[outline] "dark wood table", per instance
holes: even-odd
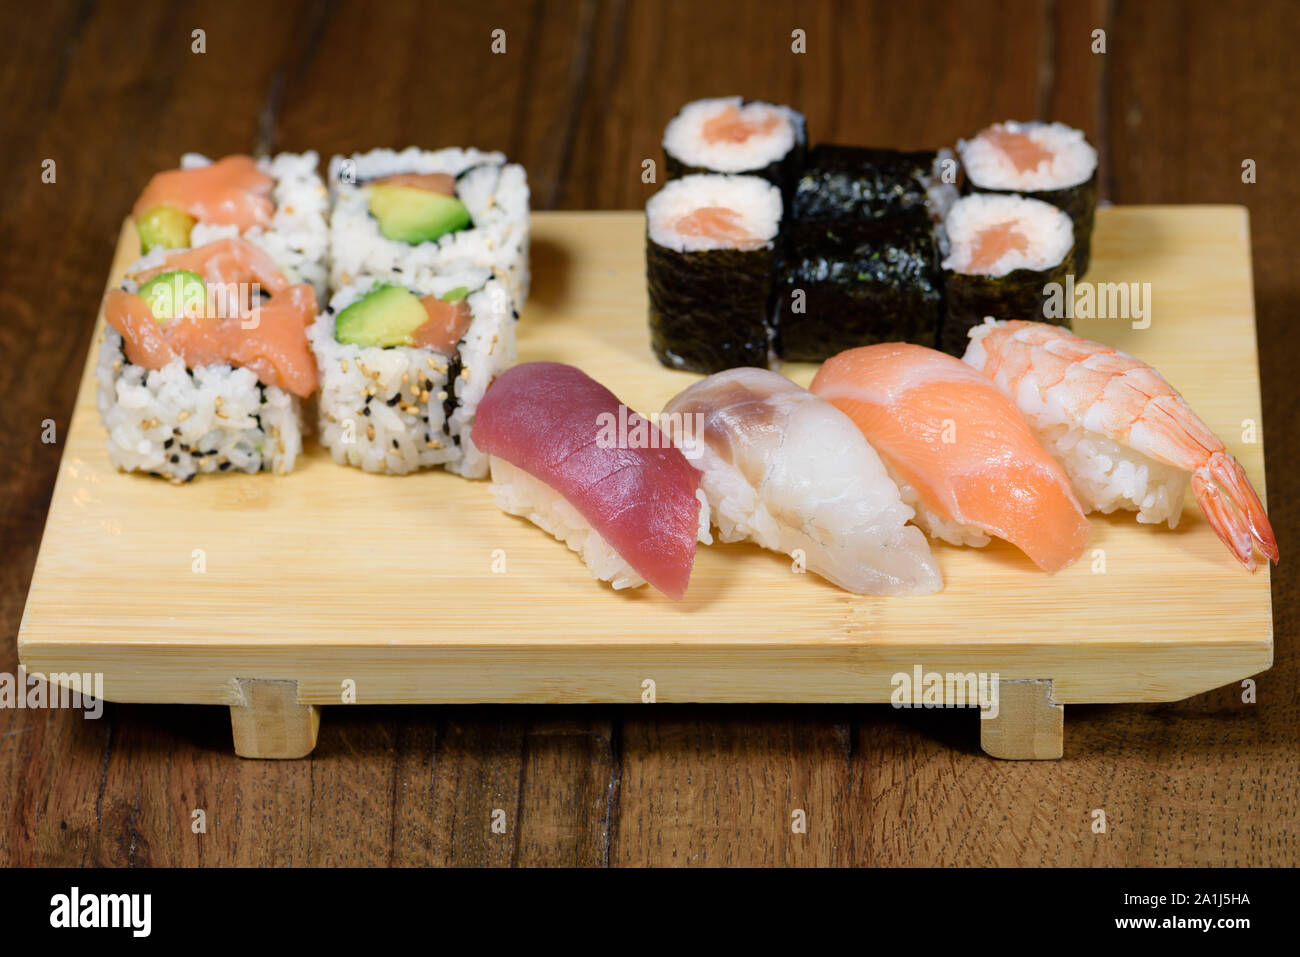
[[[332,709],[310,760],[275,763],[234,758],[227,708],[110,705],[99,722],[63,711],[0,711],[0,861],[13,864],[917,864],[1296,865],[1300,808],[1296,541],[1297,388],[1300,219],[1299,3],[1278,2],[797,2],[466,2],[403,4],[290,2],[106,3],[46,0],[10,17],[0,45],[0,134],[8,174],[0,187],[0,562],[0,671],[17,671],[14,641],[62,448],[40,441],[43,419],[65,431],[118,226],[147,178],[189,149],[207,153],[316,148],[323,156],[381,145],[473,145],[504,150],[528,167],[536,208],[640,208],[652,188],[639,181],[641,159],[658,156],[662,125],[688,99],[734,92],[799,106],[815,139],[907,147],[945,145],[997,118],[1056,118],[1085,129],[1102,154],[1102,197],[1118,203],[1235,203],[1251,208],[1272,519],[1287,560],[1274,573],[1275,667],[1258,678],[1258,704],[1243,704],[1235,686],[1170,705],[1071,707],[1063,761],[1007,764],[982,756],[969,713],[901,712],[885,707],[418,707]],[[791,812],[807,811],[807,834],[791,833]],[[506,53],[491,53],[491,30],[506,30]],[[191,833],[193,809],[206,810],[207,833]],[[791,53],[792,30],[806,31],[807,53]],[[1106,811],[1107,833],[1092,833],[1092,810]],[[489,815],[505,810],[507,833],[493,834]],[[1257,183],[1242,183],[1243,160],[1256,161]],[[1106,53],[1092,53],[1093,29],[1105,29]],[[42,182],[44,160],[55,160],[56,182]],[[191,52],[201,28],[207,52]]]

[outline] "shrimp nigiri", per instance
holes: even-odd
[[[1177,525],[1189,479],[1196,501],[1217,535],[1248,570],[1256,569],[1255,549],[1276,563],[1279,558],[1278,546],[1263,506],[1239,462],[1179,394],[1156,370],[1132,356],[1054,326],[1035,322],[989,320],[973,330],[963,361],[984,373],[1014,401],[1070,477],[1077,495],[1087,508],[1107,513],[1117,509],[1136,510],[1138,522]]]
[[[807,568],[851,592],[881,595],[933,593],[942,587],[942,578],[922,531],[906,523],[913,515],[878,456],[851,420],[835,407],[777,373],[760,368],[738,368],[718,373],[693,384],[669,401],[659,422],[702,472],[702,485],[723,542],[751,540],[768,549],[805,556]]]
[[[1051,572],[1066,567],[1081,555],[1089,534],[1089,525],[1062,468],[1047,454],[1016,407],[990,381],[954,357],[918,345],[890,343],[847,350],[823,363],[810,389],[848,414],[888,466],[905,501],[917,508],[916,522],[931,535],[955,544],[986,545],[991,534],[1015,544],[1041,569]]]

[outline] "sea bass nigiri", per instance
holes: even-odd
[[[676,601],[685,595],[698,541],[710,542],[708,505],[699,489],[700,474],[656,427],[625,407],[608,389],[575,367],[555,362],[533,362],[514,366],[495,380],[479,404],[474,423],[475,446],[490,455],[494,494],[503,511],[527,518],[578,552],[597,579],[611,582],[616,589],[649,583]],[[611,423],[626,423],[627,441],[621,441]]]
[[[1225,448],[1223,443],[1158,372],[1132,356],[1054,326],[1034,322],[989,320],[973,330],[963,361],[983,373],[1016,402],[1048,450],[1061,462],[1084,506],[1106,513],[1119,509],[1136,510],[1138,522],[1177,525],[1189,478],[1196,500],[1216,534],[1249,571],[1256,568],[1255,550],[1276,562],[1280,553],[1265,510],[1239,462]]]
[[[736,368],[696,382],[669,401],[659,423],[702,473],[702,485],[722,542],[751,540],[765,548],[790,554],[802,550],[807,568],[850,592],[881,595],[932,593],[942,588],[942,577],[922,531],[906,524],[913,515],[881,461],[854,423],[838,409],[777,373],[757,368]]]
[[[1089,525],[1063,470],[1041,446],[1022,415],[993,383],[954,357],[918,345],[890,343],[847,350],[824,363],[812,383],[812,391],[847,413],[884,460],[900,487],[903,500],[917,509],[916,522],[933,536],[956,544],[985,545],[991,534],[1014,544],[1042,569],[1051,572],[1068,566],[1081,555],[1089,534]]]

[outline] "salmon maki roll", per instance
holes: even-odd
[[[669,179],[700,173],[745,174],[763,177],[788,194],[802,164],[807,139],[804,116],[789,107],[735,97],[723,97],[698,100],[687,104],[666,126],[662,142]]]
[[[646,259],[651,347],[662,364],[671,368],[711,373],[735,367],[769,365],[774,335],[769,306],[774,259],[782,217],[781,191],[765,180],[754,176],[732,176],[699,174],[671,181],[648,201]]]
[[[1068,215],[1051,204],[1015,195],[973,194],[955,201],[943,224],[949,251],[942,263],[946,296],[946,307],[937,348],[959,358],[965,351],[969,331],[987,318],[1048,317],[1049,283],[1064,284],[1068,275],[1074,272],[1074,227]]]
[[[508,163],[503,153],[454,148],[431,151],[410,148],[399,152],[387,149],[331,158],[329,178],[335,201],[330,221],[331,285],[338,290],[365,275],[418,284],[431,277],[485,267],[507,285],[516,311],[522,310],[529,289],[529,187],[523,166]]]
[[[1089,535],[1089,525],[1064,471],[1041,446],[1021,413],[993,382],[954,357],[914,344],[885,344],[849,350],[827,361],[817,373],[810,390],[835,405],[853,420],[885,462],[899,486],[904,501],[916,508],[916,522],[932,536],[955,544],[983,546],[992,535],[1013,543],[1044,571],[1053,572],[1072,564],[1082,553]]]
[[[573,366],[550,362],[531,362],[513,367],[496,380],[479,405],[475,429],[475,443],[490,455],[494,494],[503,511],[524,517],[562,541],[581,556],[595,578],[620,589],[650,584],[674,600],[684,597],[692,570],[697,541],[709,542],[710,512],[700,486],[700,475],[668,437],[618,400],[608,389]]]
[[[156,249],[129,268],[120,287],[106,293],[103,309],[106,325],[97,356],[97,404],[107,431],[109,459],[121,470],[146,472],[180,483],[201,473],[268,470],[281,474],[291,471],[302,448],[302,403],[316,391],[317,376],[306,333],[317,309],[312,285],[292,282],[266,251],[246,238],[226,238],[189,250]]]
[[[328,193],[318,172],[319,155],[311,151],[299,154],[287,153],[260,159],[236,154],[214,161],[196,152],[182,155],[179,168],[158,173],[148,183],[131,211],[145,254],[156,248],[173,249],[200,247],[221,239],[243,237],[265,251],[292,281],[310,283],[319,298],[326,287]]]
[[[472,435],[476,407],[491,382],[516,360],[515,323],[510,293],[505,283],[486,269],[474,269],[400,284],[387,277],[361,277],[337,292],[308,330],[320,374],[319,437],[336,462],[372,472],[401,474],[439,466],[470,478],[487,477],[488,458],[476,448]]]

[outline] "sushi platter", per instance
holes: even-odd
[[[237,751],[253,757],[301,757],[314,746],[322,706],[395,703],[891,702],[901,673],[997,675],[1002,689],[998,716],[977,721],[984,750],[1008,758],[1061,757],[1064,705],[1172,701],[1243,679],[1271,667],[1273,654],[1269,562],[1252,575],[1240,566],[1189,498],[1177,529],[1139,524],[1129,514],[1090,515],[1087,548],[1070,566],[1047,575],[1006,540],[977,549],[932,542],[943,590],[904,598],[853,594],[752,543],[699,547],[684,599],[675,602],[653,588],[614,589],[593,580],[578,556],[497,505],[487,484],[437,469],[396,476],[340,466],[319,443],[307,440],[288,474],[205,476],[178,486],[113,467],[96,404],[96,369],[107,323],[101,314],[82,379],[18,640],[20,660],[31,674],[101,673],[107,700],[229,706]],[[1087,280],[1149,289],[1144,319],[1073,317],[1074,332],[1131,353],[1161,370],[1221,438],[1263,496],[1264,456],[1247,216],[1239,206],[1105,208],[1097,210]],[[647,324],[646,218],[639,212],[535,214],[531,234],[531,292],[516,331],[519,361],[563,362],[585,370],[636,410],[658,410],[699,377],[658,363]],[[136,223],[127,220],[109,278],[114,288],[142,251]],[[779,369],[802,387],[811,384],[817,365],[791,361]],[[466,457],[462,474],[481,475]]]

